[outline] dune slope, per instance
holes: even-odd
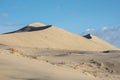
[[[92,41],[97,44],[101,45],[102,46],[109,46],[111,48],[115,47],[114,46],[103,40],[94,35],[90,34],[86,34],[88,35],[82,36]]]

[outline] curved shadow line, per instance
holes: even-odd
[[[21,29],[15,31],[4,33],[2,34],[9,34],[13,33],[26,32],[30,32],[35,31],[44,30],[48,28],[52,27],[52,25],[46,25],[48,26],[37,27],[31,26],[27,26]]]

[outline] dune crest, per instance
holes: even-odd
[[[30,24],[27,26],[39,27],[45,26],[47,25],[37,22]]]
[[[45,25],[41,23],[35,22],[37,23],[33,23],[26,26],[22,28],[15,31],[10,32],[6,33],[3,34],[6,34],[15,33],[22,32],[26,32],[37,31],[46,29],[52,26],[53,25]]]

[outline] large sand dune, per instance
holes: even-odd
[[[64,30],[51,25],[46,25],[39,23],[34,23],[24,27],[21,29],[3,34],[0,35],[0,80],[120,80],[120,68],[119,70],[120,64],[120,52],[117,48],[93,35],[91,35],[87,36],[92,38],[83,37],[75,34],[73,34]]]
[[[105,42],[95,38],[92,40],[87,39],[81,36],[74,34],[71,33],[64,30],[51,25],[48,27],[49,26],[44,26],[42,23],[42,25],[39,23],[34,23],[32,24],[31,24],[19,30],[11,32],[8,34],[6,34],[0,35],[0,43],[2,43],[8,45],[21,46],[28,47],[45,48],[62,49],[79,50],[90,50],[88,51],[105,50],[116,49],[115,47],[109,44],[108,43],[103,45],[103,44],[100,43],[105,43]],[[40,27],[35,27],[38,26]],[[41,29],[42,28],[44,29]]]

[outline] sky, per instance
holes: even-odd
[[[16,30],[25,26],[31,23],[38,22],[40,22],[49,25],[53,25],[57,26],[66,30],[77,34],[81,34],[87,32],[95,32],[95,33],[100,30],[107,28],[108,30],[110,30],[117,27],[117,28],[120,27],[120,0],[0,0],[0,33],[8,32],[11,31]],[[109,27],[110,29],[108,29]]]

